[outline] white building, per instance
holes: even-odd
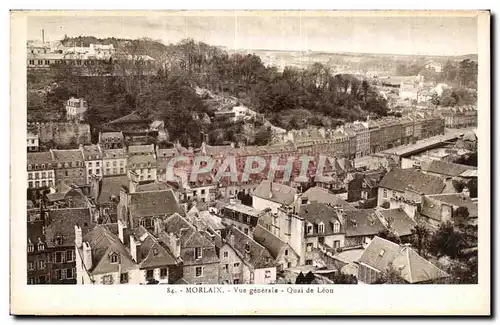
[[[30,151],[38,151],[39,149],[39,136],[35,129],[28,129],[27,134],[27,150]]]
[[[126,149],[122,148],[118,149],[106,149],[102,150],[103,156],[103,176],[126,175],[127,157]]]
[[[87,184],[91,184],[91,175],[95,175],[98,177],[102,177],[103,175],[102,169],[103,165],[103,155],[101,149],[99,145],[88,145],[84,146],[80,146],[83,152],[85,162],[86,170],[86,180]]]
[[[35,189],[40,188],[47,187],[55,184],[55,173],[54,168],[56,165],[56,163],[52,156],[50,152],[33,152],[27,154],[27,187],[31,189]]]
[[[68,120],[82,120],[83,118],[83,114],[87,111],[88,107],[87,101],[86,101],[82,98],[77,98],[71,97],[66,103],[65,110],[66,108],[66,116]]]

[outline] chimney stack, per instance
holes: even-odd
[[[92,254],[90,245],[88,242],[84,242],[83,245],[83,263],[86,269],[86,270],[90,270],[92,267]]]
[[[44,36],[44,29],[42,29],[42,43],[45,43]]]
[[[75,243],[77,248],[81,248],[83,243],[82,234],[82,228],[77,225],[74,226],[75,232]]]

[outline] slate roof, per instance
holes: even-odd
[[[154,216],[157,215],[170,215],[181,212],[181,208],[173,191],[170,188],[169,190],[159,191],[149,191],[130,193],[129,202],[129,210],[132,217]]]
[[[67,208],[63,209],[56,209],[48,211],[48,218],[45,232],[47,247],[57,247],[56,242],[57,237],[61,236],[63,241],[61,246],[64,247],[74,246],[75,238],[74,226],[79,225],[82,229],[82,234],[84,235],[92,229],[94,225],[90,211],[88,208]]]
[[[55,187],[56,191],[57,192],[46,194],[47,199],[51,202],[59,201],[64,200],[69,193],[73,191],[79,195],[82,199],[85,199],[85,196],[81,190],[81,189],[68,185],[64,182],[58,182]]]
[[[272,191],[271,188],[271,181],[267,180],[263,180],[257,187],[254,191],[252,195],[268,200],[285,205],[289,205],[293,203],[295,199],[295,194],[297,194],[297,189],[284,185],[277,183],[272,182]]]
[[[287,244],[279,238],[260,225],[259,225],[254,229],[253,236],[254,240],[268,250],[271,255],[275,259],[277,259],[283,247],[287,246]]]
[[[116,149],[106,149],[102,150],[104,159],[110,159],[125,158],[127,157],[127,153],[125,149],[123,148],[120,148]]]
[[[368,245],[359,259],[359,262],[370,266],[384,273],[391,262],[393,267],[401,272],[401,276],[407,283],[416,283],[448,277],[448,274],[438,268],[431,263],[420,256],[410,247],[402,246],[387,240],[376,236]]]
[[[27,155],[27,165],[32,165],[39,164],[37,165],[46,164],[50,164],[48,163],[54,164],[56,161],[52,159],[52,156],[50,152],[28,152]]]
[[[303,193],[302,197],[306,198],[311,202],[315,202],[329,204],[335,206],[337,205],[344,209],[354,209],[349,203],[335,195],[331,193],[326,189],[321,187],[316,186],[310,188],[305,192]]]
[[[405,169],[395,168],[385,174],[380,183],[379,187],[387,188],[395,191],[403,192],[408,188],[420,193],[427,194],[436,194],[441,193],[445,187],[445,184],[442,178],[437,176],[426,174],[420,171],[413,169]]]
[[[129,186],[129,181],[127,176],[109,176],[107,177],[103,177],[100,181],[100,191],[97,200],[98,204],[107,204],[111,202],[111,196],[116,196],[114,197],[119,198],[120,191],[122,186]]]
[[[177,156],[179,153],[177,149],[175,148],[172,148],[168,149],[157,149],[157,157],[158,159],[163,158],[168,158]]]
[[[336,209],[323,203],[313,202],[306,205],[301,205],[298,215],[303,218],[308,222],[313,224],[313,230],[312,234],[305,234],[308,235],[318,235],[318,225],[323,222],[325,229],[323,235],[327,235],[334,234],[334,222],[336,221],[341,222],[338,217]],[[341,224],[340,233],[345,232],[345,227]]]
[[[141,168],[156,168],[157,164],[157,162],[155,158],[151,155],[133,155],[128,157],[127,162],[127,167],[132,169]]]
[[[399,236],[406,236],[412,234],[411,230],[416,226],[416,222],[409,217],[403,210],[398,208],[399,209],[380,210],[379,213],[387,220],[392,220],[391,227]]]
[[[83,155],[82,150],[78,149],[66,149],[68,150],[54,149],[56,150],[52,150],[54,157],[57,162],[71,162],[82,161],[82,163],[84,159]]]
[[[108,140],[113,141],[117,138],[121,141],[125,140],[124,139],[123,133],[120,131],[118,132],[100,132],[99,135],[99,142],[108,142]]]
[[[147,122],[149,123],[146,119],[140,116],[135,112],[130,113],[130,114],[123,116],[108,123],[110,125],[122,123],[130,123],[139,122],[143,123]]]
[[[100,147],[97,145],[91,144],[93,145],[87,145],[83,146],[83,151],[84,159],[87,160],[98,160],[102,159],[102,153]]]
[[[164,223],[164,231],[167,233],[173,233],[177,235],[181,242],[181,247],[185,247],[193,235],[196,231],[195,227],[189,222],[184,218],[177,213],[169,217]]]
[[[362,236],[369,236],[378,234],[382,230],[386,229],[380,220],[376,215],[374,209],[364,209],[360,210],[352,210],[344,211],[345,217],[345,231],[347,237]]]
[[[112,233],[109,229],[102,225],[96,225],[92,230],[83,236],[83,242],[88,242],[91,248],[92,260],[92,268],[88,271],[93,275],[103,274],[119,272],[121,263],[121,271],[127,271],[136,267],[134,262],[128,250],[115,234]],[[111,254],[118,254],[118,263],[111,263]],[[81,248],[79,249],[79,250],[82,255]]]
[[[137,185],[136,190],[136,192],[159,191],[162,191],[171,189],[172,188],[168,183],[162,182],[149,182],[151,183],[146,183]]]
[[[421,209],[420,213],[425,216],[438,221],[441,221],[441,204],[444,203],[455,206],[455,208],[460,206],[468,208],[469,214],[469,218],[478,218],[478,208],[477,204],[473,202],[470,198],[465,197],[462,193],[451,193],[453,194],[430,195],[424,196],[421,205]]]
[[[432,160],[428,162],[422,162],[421,167],[422,170],[425,171],[439,174],[454,177],[459,176],[463,173],[467,171],[473,170],[477,170],[476,167],[458,164],[443,161],[439,160]]]
[[[132,145],[128,147],[128,151],[130,154],[139,153],[149,153],[153,154],[155,153],[154,144],[149,144],[151,145]]]
[[[228,231],[226,239],[228,239],[228,243],[235,251],[240,258],[248,265],[249,265],[255,269],[264,268],[275,267],[276,264],[273,258],[267,249],[261,245],[251,238],[246,235],[235,227],[231,226]],[[246,247],[247,243],[249,248],[249,255],[246,254]],[[233,235],[233,243],[230,239]]]
[[[167,248],[163,247],[160,243],[152,234],[147,231],[144,227],[140,226],[134,230],[133,234],[136,239],[140,241],[140,245],[137,249],[137,261],[141,269],[145,268],[149,268],[158,267],[169,265],[175,265],[178,263],[175,259],[171,254]]]

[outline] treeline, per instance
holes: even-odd
[[[408,64],[407,63],[399,64],[396,69],[396,74],[406,76],[417,75],[419,74],[424,76],[426,80],[447,83],[456,88],[470,88],[477,89],[477,84],[478,66],[477,62],[469,59],[465,59],[461,61],[454,61],[448,60],[442,68],[440,72],[438,72],[432,67],[427,65],[428,61],[424,59],[420,59]]]
[[[28,110],[43,106],[48,110],[60,111],[64,106],[64,101],[72,96],[85,98],[89,104],[87,119],[95,131],[106,123],[133,111],[138,111],[148,117],[163,119],[172,140],[179,140],[184,144],[199,144],[206,133],[217,144],[229,141],[239,141],[265,143],[270,134],[269,130],[261,125],[254,125],[249,131],[242,125],[231,126],[209,123],[199,117],[213,115],[213,106],[209,108],[208,100],[201,99],[194,91],[195,85],[209,89],[216,93],[238,97],[242,103],[263,114],[278,126],[289,128],[303,127],[303,119],[293,118],[292,112],[305,111],[312,124],[330,126],[345,120],[349,121],[362,118],[366,116],[387,115],[387,104],[368,82],[359,80],[350,75],[334,75],[327,66],[317,63],[304,70],[287,67],[282,73],[274,67],[266,67],[257,55],[230,54],[219,48],[190,40],[185,40],[177,44],[165,45],[151,39],[127,40],[110,38],[101,40],[94,37],[64,38],[63,45],[86,46],[93,44],[113,44],[118,52],[149,55],[156,59],[155,74],[145,74],[141,65],[124,68],[122,74],[109,76],[109,67],[103,66],[101,74],[93,72],[93,76],[84,76],[78,73],[79,68],[65,65],[55,67],[44,76],[45,86],[41,86],[35,74],[28,72],[28,89],[33,91],[28,101]],[[250,138],[245,132],[253,134]]]

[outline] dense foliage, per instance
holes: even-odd
[[[165,45],[150,39],[128,40],[111,38],[103,39],[88,36],[73,38],[64,37],[63,45],[86,46],[93,44],[113,44],[118,53],[133,55],[146,54],[156,59],[155,73],[147,73],[141,65],[123,67],[123,61],[112,68],[105,62],[100,66],[95,67],[92,76],[83,75],[77,66],[57,65],[41,79],[34,73],[28,72],[28,111],[32,118],[43,119],[43,115],[35,112],[51,112],[53,119],[61,118],[65,101],[71,96],[84,97],[88,102],[90,107],[87,118],[94,130],[100,129],[103,124],[135,110],[148,117],[163,119],[172,140],[179,140],[185,144],[198,144],[202,138],[200,131],[209,135],[211,142],[218,144],[230,141],[244,141],[257,144],[266,144],[269,139],[269,128],[256,125],[243,136],[244,131],[239,125],[232,129],[225,125],[202,125],[198,117],[205,112],[210,116],[214,113],[205,100],[195,93],[194,88],[198,86],[226,96],[237,96],[242,103],[271,119],[274,124],[288,129],[304,127],[304,120],[289,113],[300,111],[307,115],[306,122],[317,125],[330,126],[338,124],[342,121],[362,118],[367,115],[386,115],[387,104],[366,81],[361,81],[350,75],[335,75],[327,66],[317,63],[303,70],[287,67],[282,73],[273,67],[266,67],[257,55],[232,54],[207,44],[186,40],[174,45]],[[120,72],[110,76],[110,71]]]

